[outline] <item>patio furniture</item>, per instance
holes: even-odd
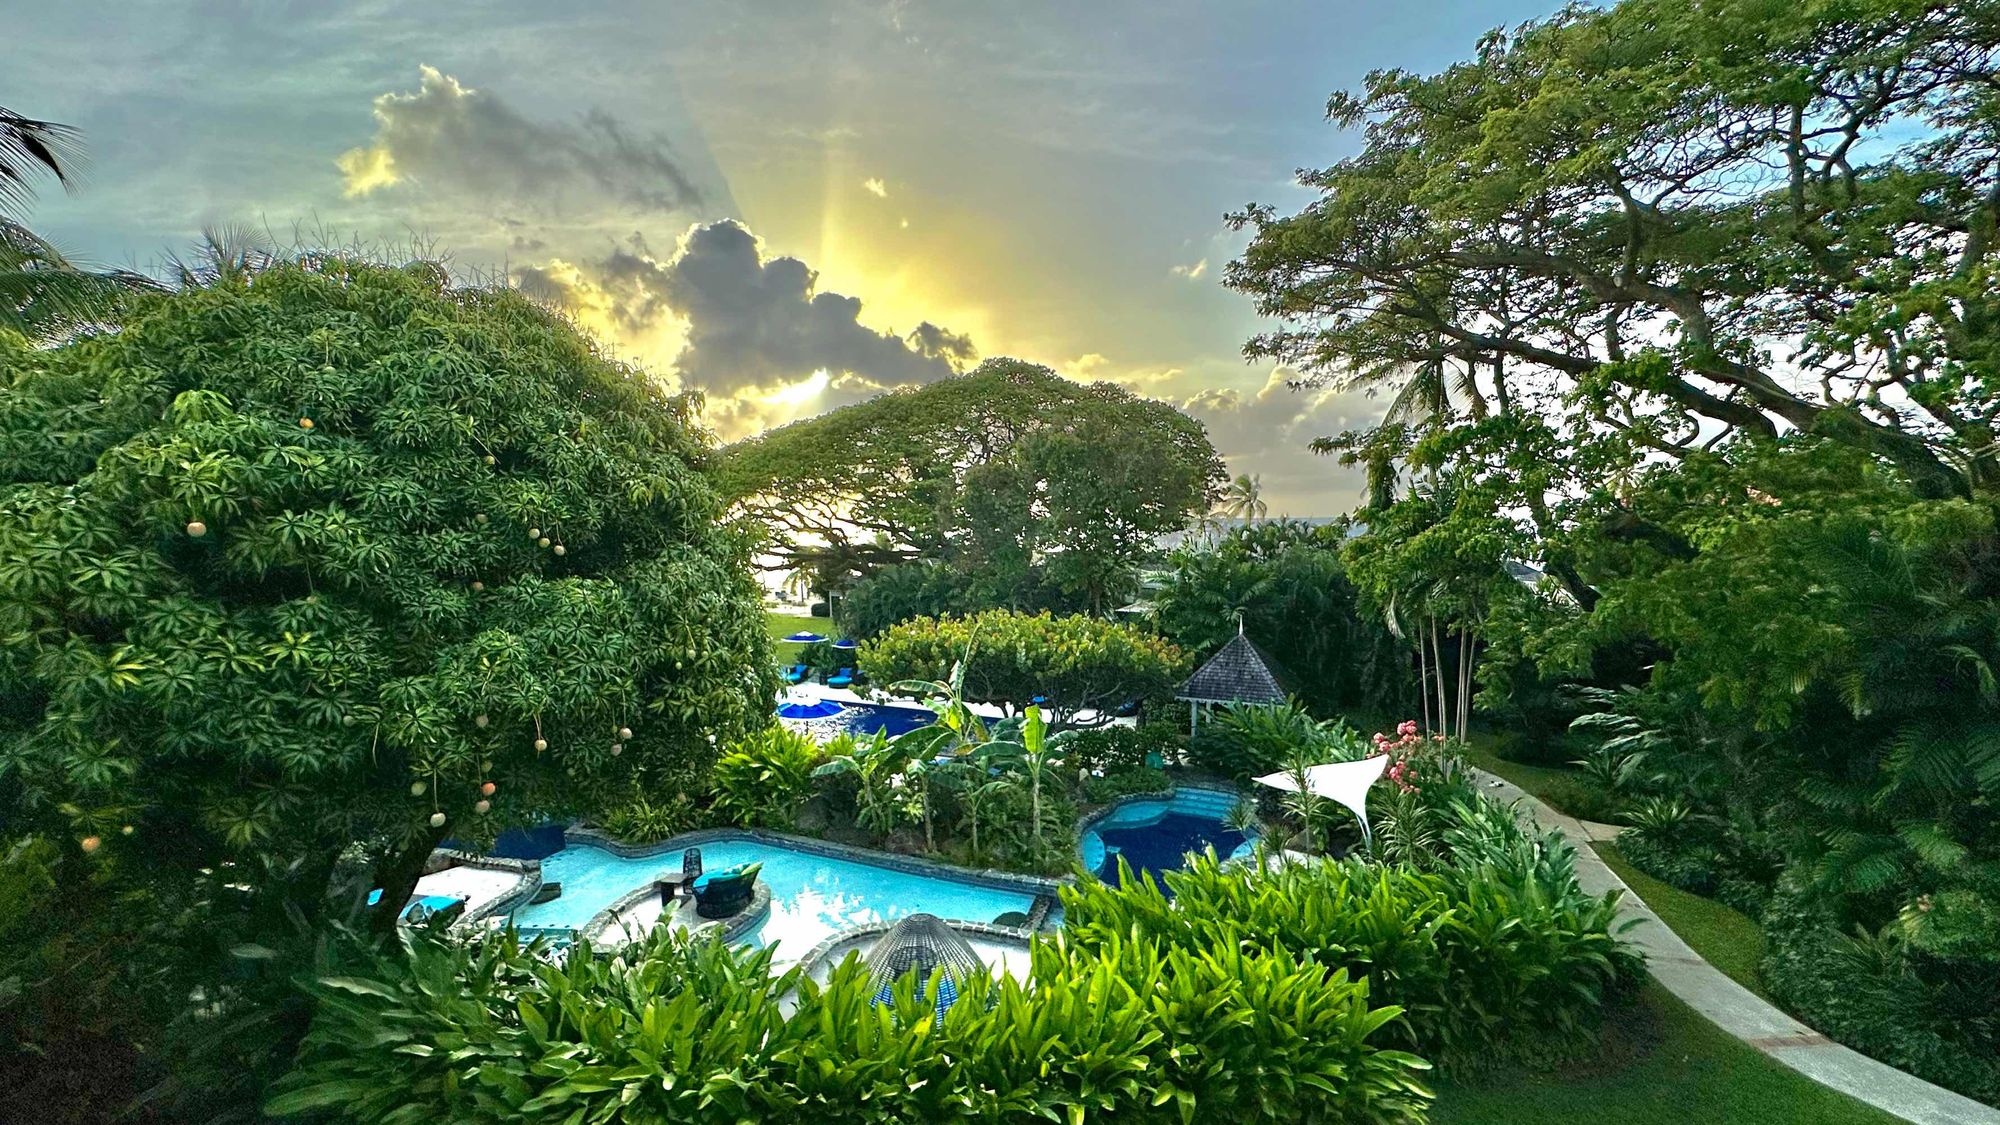
[[[426,895],[405,907],[401,920],[406,924],[417,925],[433,924],[441,926],[449,925],[462,915],[468,900],[461,896]]]
[[[754,894],[755,882],[762,863],[753,863],[706,874],[692,884],[697,916],[708,919],[718,919],[730,917],[743,911],[750,903]]]
[[[784,673],[784,678],[786,683],[795,685],[804,682],[810,672],[809,666],[802,664],[795,664],[787,668]]]
[[[690,886],[703,874],[703,866],[701,854],[699,848],[689,848],[684,852],[682,867],[682,884]]]
[[[850,666],[842,668],[827,678],[825,682],[830,687],[848,687],[854,683],[856,676],[856,669]]]

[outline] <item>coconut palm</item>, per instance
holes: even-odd
[[[1260,475],[1238,474],[1225,488],[1222,510],[1228,516],[1242,519],[1254,524],[1267,515],[1269,506],[1262,496]]]
[[[26,117],[0,106],[0,219],[24,209],[34,194],[33,181],[43,176],[53,177],[66,190],[75,191],[83,157],[79,131],[70,126]]]

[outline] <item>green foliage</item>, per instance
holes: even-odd
[[[978,605],[1019,605],[1044,586],[1067,594],[1067,608],[1102,612],[1111,606],[1157,535],[1177,529],[1212,504],[1225,474],[1201,424],[1164,403],[1141,399],[1110,383],[1081,385],[1019,360],[996,359],[963,376],[899,391],[768,432],[729,449],[722,464],[726,492],[772,529],[771,551],[815,572],[819,589],[844,589],[852,578],[919,559],[946,564],[968,577]],[[871,608],[860,625],[887,625]]]
[[[1234,637],[1240,612],[1243,629],[1295,678],[1303,699],[1318,708],[1393,713],[1414,702],[1407,652],[1385,629],[1381,611],[1350,583],[1339,554],[1346,528],[1341,525],[1313,526],[1282,520],[1237,528],[1213,543],[1197,540],[1175,552],[1167,581],[1153,596],[1156,623],[1163,634],[1188,651],[1210,654]]]
[[[1084,801],[1091,804],[1107,804],[1122,797],[1137,794],[1155,794],[1170,790],[1174,784],[1173,779],[1164,770],[1139,766],[1113,767],[1100,776],[1092,775],[1082,780],[1081,793]]]
[[[1341,719],[1316,720],[1298,700],[1290,700],[1282,707],[1232,704],[1211,712],[1198,727],[1189,744],[1189,755],[1195,766],[1239,781],[1285,768],[1301,752],[1313,758],[1313,764],[1364,757],[1368,744]]]
[[[574,955],[561,965],[545,964],[504,936],[474,949],[407,936],[403,950],[312,988],[320,1007],[301,1065],[267,1107],[276,1116],[318,1113],[351,1123],[432,1120],[734,1123],[785,1118],[830,1122],[1111,1120],[1185,1123],[1194,1120],[1420,1123],[1428,1094],[1415,1079],[1422,1060],[1373,1046],[1399,1011],[1370,1007],[1368,989],[1293,953],[1122,940],[1085,947],[1042,941],[1033,952],[1026,982],[975,975],[940,1021],[910,976],[897,984],[891,1003],[875,1006],[866,967],[851,957],[821,986],[792,971],[772,977],[768,952],[746,953],[664,931],[613,959]],[[779,998],[797,989],[796,1006],[788,1015]]]
[[[65,894],[89,881],[92,864],[155,904],[118,915],[128,927],[170,921],[188,931],[145,943],[169,1001],[146,1017],[162,1024],[198,990],[214,998],[209,1022],[234,1020],[249,990],[216,990],[228,963],[213,935],[233,931],[267,947],[373,885],[397,904],[443,832],[475,843],[510,825],[593,811],[640,775],[686,784],[714,759],[711,741],[763,722],[774,685],[745,540],[722,517],[689,403],[601,357],[563,322],[514,292],[452,289],[434,264],[395,269],[317,257],[134,302],[119,330],[37,350],[0,338],[0,814],[10,833],[54,839],[91,862],[61,865]],[[278,1035],[245,1040],[283,1051]]]
[[[1992,930],[1988,929],[1973,943],[1972,958],[1933,957],[1912,938],[1922,925],[1913,919],[1893,921],[1877,931],[1858,926],[1842,936],[1837,919],[1794,881],[1783,885],[1762,918],[1768,949],[1762,972],[1773,994],[1790,1010],[1833,1037],[1908,1072],[1988,1103],[2000,1103],[2000,1020],[1990,1002],[2000,970],[1993,956]]]
[[[1389,1038],[1454,1070],[1575,1056],[1592,1048],[1604,1002],[1639,979],[1639,959],[1612,936],[1616,896],[1590,897],[1575,883],[1570,849],[1557,837],[1527,838],[1503,808],[1490,815],[1470,811],[1459,829],[1461,855],[1433,872],[1375,866],[1359,860],[1294,862],[1266,872],[1224,867],[1212,854],[1165,876],[1165,894],[1149,880],[1127,878],[1120,890],[1092,881],[1063,890],[1066,943],[1086,950],[1137,939],[1194,947],[1300,950],[1330,970],[1368,977],[1372,995],[1408,1010],[1411,1018],[1384,1029]]]
[[[1177,763],[1186,747],[1186,740],[1171,723],[1149,722],[1136,726],[1115,725],[1070,732],[1064,735],[1062,744],[1065,763],[1078,770],[1105,771],[1158,766]]]
[[[822,750],[810,737],[776,723],[731,743],[712,771],[713,811],[728,822],[745,827],[792,828],[799,806],[811,796],[813,772],[822,760]]]
[[[945,681],[961,663],[964,699],[1025,707],[1037,696],[1048,697],[1044,705],[1058,727],[1069,724],[1079,711],[1094,710],[1104,714],[1128,701],[1166,698],[1190,669],[1188,657],[1175,645],[1135,628],[1084,616],[1059,617],[994,610],[959,618],[919,618],[894,627],[861,648],[860,667],[878,684],[909,680]]]
[[[940,617],[982,609],[970,578],[958,570],[935,563],[917,562],[883,568],[854,584],[840,603],[840,624],[847,636],[865,640],[876,636],[895,625],[917,617]]]
[[[811,770],[811,776],[817,778],[852,776],[857,786],[856,821],[861,827],[879,833],[887,833],[908,819],[909,810],[899,791],[903,784],[903,773],[910,761],[912,746],[889,738],[879,731],[866,738],[845,737],[829,744],[822,749],[826,760]]]
[[[686,792],[647,793],[644,786],[635,786],[633,790],[596,815],[596,819],[612,836],[629,843],[640,844],[657,842],[699,827],[703,820],[702,812]]]

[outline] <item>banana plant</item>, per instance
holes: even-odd
[[[1044,842],[1041,795],[1043,778],[1053,775],[1061,760],[1061,736],[1049,736],[1046,723],[1038,706],[1030,704],[1021,718],[1005,721],[992,732],[992,736],[979,751],[979,757],[1023,779],[1029,788],[1032,832],[1037,855],[1042,853]]]
[[[862,827],[881,833],[892,831],[903,816],[902,807],[895,793],[894,779],[902,775],[909,761],[908,748],[878,731],[868,738],[854,740],[851,750],[835,754],[812,772],[814,777],[853,774],[859,782],[857,821]]]

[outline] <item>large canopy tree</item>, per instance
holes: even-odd
[[[1210,508],[1225,477],[1201,424],[1165,404],[1139,398],[1110,383],[1076,384],[1040,366],[999,358],[968,374],[889,394],[766,433],[727,450],[721,464],[727,494],[773,530],[771,549],[785,566],[816,569],[824,590],[896,563],[930,559],[1007,578],[1047,564],[1055,580],[1095,607],[1107,600],[1117,577],[1150,547],[1155,536],[1184,526],[1190,516]]]
[[[1256,235],[1226,280],[1287,324],[1248,348],[1339,380],[1429,379],[1475,415],[1569,397],[1600,426],[1672,456],[1731,431],[1768,436],[1785,429],[1811,430],[1889,460],[1928,496],[2000,485],[2000,446],[1995,445],[1996,314],[1995,235],[2000,223],[2000,122],[1992,92],[2000,78],[2000,7],[1988,0],[1948,5],[1900,0],[1791,4],[1629,0],[1607,10],[1577,9],[1484,41],[1476,58],[1431,76],[1384,70],[1328,104],[1333,121],[1367,129],[1361,153],[1304,179],[1322,197],[1293,216],[1255,205],[1234,218]]]
[[[1168,640],[1133,627],[1079,615],[1061,616],[992,610],[960,617],[916,618],[893,627],[861,648],[860,667],[879,685],[905,681],[950,682],[961,664],[964,699],[1024,708],[1038,700],[1057,726],[1075,725],[1079,712],[1095,712],[1092,723],[1108,723],[1114,710],[1127,702],[1165,699],[1192,668],[1187,654]]]
[[[119,331],[40,350],[0,331],[0,812],[10,833],[39,832],[71,841],[96,862],[167,885],[225,869],[300,868],[298,908],[320,910],[337,857],[358,842],[389,905],[401,904],[424,856],[446,833],[477,841],[506,826],[575,812],[641,770],[667,784],[689,784],[714,755],[712,738],[763,723],[774,684],[745,541],[725,523],[687,403],[600,356],[568,326],[515,293],[451,288],[436,265],[384,268],[333,258],[313,258],[142,300]]]

